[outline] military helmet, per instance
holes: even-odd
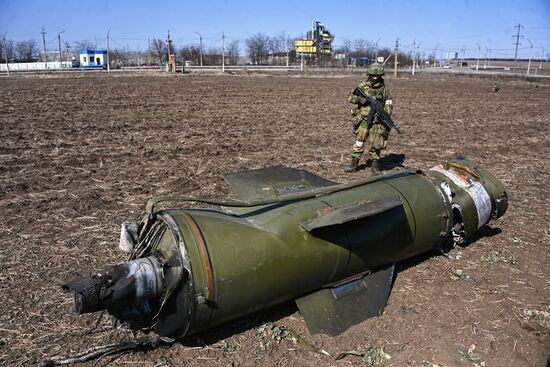
[[[377,63],[372,63],[374,64],[370,64],[367,69],[367,75],[381,76],[384,75],[385,71],[383,66],[381,64]]]

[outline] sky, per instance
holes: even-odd
[[[206,48],[220,47],[223,33],[226,43],[238,39],[242,48],[247,37],[261,32],[269,36],[276,36],[282,32],[292,38],[303,36],[314,21],[320,21],[335,37],[333,46],[342,46],[345,40],[366,39],[392,49],[399,38],[399,50],[411,51],[416,44],[419,52],[433,53],[437,48],[438,52],[458,52],[468,57],[483,56],[489,48],[491,57],[514,57],[517,25],[521,23],[518,57],[527,58],[531,52],[534,58],[550,54],[550,0],[437,0],[351,1],[299,0],[257,1],[243,0],[173,1],[111,0],[78,1],[24,0],[0,0],[0,34],[11,40],[18,41],[34,38],[42,49],[42,28],[46,33],[47,50],[57,50],[59,32],[63,44],[86,40],[97,43],[97,48],[106,48],[107,31],[109,32],[111,48],[124,48],[146,50],[148,39],[159,38],[166,40],[168,29],[176,46],[199,44],[199,34]]]

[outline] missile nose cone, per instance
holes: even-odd
[[[449,164],[454,164],[459,165],[468,169],[474,174],[474,178],[478,179],[481,183],[491,198],[491,219],[496,219],[502,216],[506,211],[508,207],[508,194],[503,184],[497,177],[484,167],[468,159],[460,157],[448,161]]]

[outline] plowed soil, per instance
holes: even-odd
[[[336,182],[347,182],[370,175],[368,168],[355,173],[344,173],[354,141],[345,94],[360,81],[360,76],[175,75],[83,74],[0,77],[0,366],[36,365],[45,359],[62,359],[94,346],[134,338],[126,328],[114,330],[106,316],[91,333],[99,314],[74,315],[72,297],[59,287],[77,273],[92,273],[127,258],[118,248],[120,222],[140,219],[147,199],[158,194],[182,194],[221,199],[236,197],[221,176],[224,172],[280,165],[304,169]],[[339,360],[314,352],[307,342],[334,355],[366,345],[382,348],[392,358],[381,362],[386,366],[422,366],[432,362],[452,366],[546,366],[550,353],[550,194],[550,82],[508,78],[500,80],[436,75],[385,79],[394,97],[394,118],[404,134],[392,132],[383,162],[385,169],[427,169],[449,157],[463,155],[486,166],[505,183],[511,199],[507,214],[488,225],[472,244],[451,250],[452,259],[433,253],[401,265],[384,315],[357,324],[337,337],[310,334],[294,304],[284,304],[198,335],[175,342],[173,346],[103,358],[97,365],[182,366],[331,366],[368,365],[360,357],[351,355]],[[259,327],[266,321],[276,322],[304,339],[295,344],[289,336],[262,348]],[[500,92],[493,92],[493,83],[499,82]]]

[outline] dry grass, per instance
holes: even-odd
[[[62,358],[95,345],[106,344],[133,337],[126,329],[111,330],[108,318],[103,319],[96,330],[88,334],[98,315],[73,316],[71,298],[58,287],[76,272],[93,272],[125,258],[116,248],[120,222],[138,219],[149,196],[170,193],[223,198],[235,196],[221,177],[224,172],[282,164],[309,170],[334,181],[346,182],[369,174],[364,171],[354,174],[343,174],[353,144],[344,96],[358,81],[357,77],[319,78],[256,76],[243,77],[199,76],[158,77],[120,75],[113,77],[86,75],[76,78],[62,76],[43,78],[26,77],[0,78],[0,298],[0,365],[35,365],[45,358]],[[336,361],[307,349],[280,342],[268,351],[259,349],[255,328],[270,319],[332,355],[364,345],[377,346],[393,357],[385,365],[463,365],[463,352],[476,345],[475,353],[489,366],[545,365],[550,347],[549,329],[546,321],[550,291],[548,247],[550,243],[550,202],[547,195],[550,182],[550,86],[511,79],[500,80],[501,92],[493,93],[493,80],[446,76],[388,79],[396,103],[395,118],[405,134],[391,136],[387,155],[404,156],[403,167],[425,169],[450,156],[465,155],[484,164],[505,183],[511,198],[509,213],[486,228],[472,245],[451,251],[455,260],[433,255],[402,265],[384,315],[354,326],[340,336],[310,335],[294,305],[284,305],[177,343],[170,348],[125,355],[115,360],[112,365],[261,365],[346,365],[360,362],[346,359]],[[450,278],[458,269],[462,273],[455,282]]]

